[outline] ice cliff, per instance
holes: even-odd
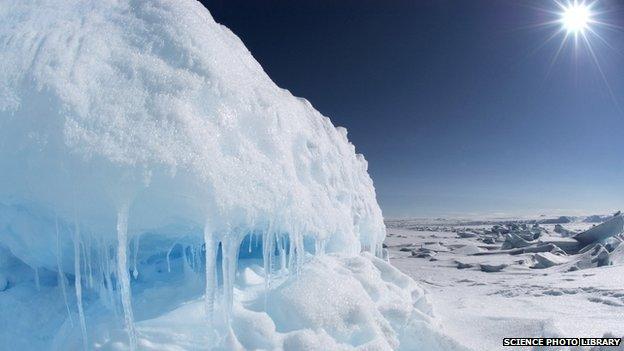
[[[400,338],[425,339],[431,322],[421,289],[377,257],[386,232],[365,160],[348,140],[346,129],[335,126],[305,101],[276,86],[232,31],[216,23],[201,3],[190,0],[2,0],[0,7],[0,303],[4,325],[14,317],[18,322],[0,331],[0,347],[83,349],[190,349],[229,348],[299,349],[302,344],[331,348],[371,345],[375,349],[399,348]],[[180,333],[165,341],[166,332],[151,334],[163,322]],[[28,334],[39,325],[38,338]]]

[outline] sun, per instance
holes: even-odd
[[[591,6],[581,3],[574,2],[567,5],[568,6],[563,6],[561,14],[561,23],[563,28],[570,34],[577,34],[582,33],[587,30],[592,22],[592,15]]]
[[[589,60],[593,62],[608,91],[611,98],[618,109],[624,114],[624,108],[620,107],[616,96],[607,79],[608,75],[603,67],[600,57],[604,50],[621,54],[609,41],[617,34],[621,35],[624,31],[624,27],[613,22],[614,8],[605,6],[606,0],[534,0],[547,5],[543,7],[538,6],[533,7],[543,15],[546,21],[535,24],[532,28],[553,28],[552,33],[538,48],[543,47],[552,40],[557,38],[561,39],[550,62],[546,75],[548,75],[562,54],[567,51],[572,53],[575,64],[581,64],[581,60]]]

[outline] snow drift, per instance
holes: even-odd
[[[307,102],[274,85],[236,36],[212,20],[208,11],[195,1],[49,1],[34,2],[4,1],[2,8],[0,82],[0,139],[1,197],[4,207],[3,227],[8,227],[19,217],[37,217],[35,223],[59,221],[62,248],[70,231],[64,228],[79,225],[82,234],[113,240],[119,220],[128,217],[128,234],[154,232],[180,238],[182,230],[167,228],[179,225],[201,229],[191,234],[201,239],[204,228],[217,242],[231,235],[233,244],[252,232],[288,233],[294,237],[308,236],[330,251],[355,252],[377,249],[384,237],[384,225],[364,158],[354,152],[343,128],[336,128]],[[56,267],[55,254],[28,255],[31,246],[54,247],[54,225],[45,228],[32,228],[33,240],[22,246],[17,240],[5,240],[12,252],[32,266]]]
[[[233,33],[215,22],[202,4],[191,0],[42,0],[38,1],[4,0],[0,7],[0,302],[3,310],[0,347],[77,349],[84,348],[206,349],[209,345],[230,348],[361,347],[384,350],[416,342],[435,347],[447,342],[433,331],[421,290],[387,264],[361,251],[379,255],[386,230],[365,161],[348,141],[345,128],[337,128],[307,102],[276,86]],[[176,333],[149,333],[161,322]]]

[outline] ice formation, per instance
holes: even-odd
[[[0,300],[5,326],[9,317],[18,321],[0,331],[0,347],[78,349],[108,348],[159,349],[253,348],[258,342],[268,348],[298,349],[302,345],[353,347],[370,344],[375,349],[397,348],[409,341],[443,345],[446,341],[432,330],[421,291],[410,280],[373,255],[379,255],[386,231],[365,160],[348,141],[345,128],[336,127],[307,102],[276,86],[233,33],[215,22],[201,3],[190,0],[2,0],[0,11]],[[166,336],[146,337],[164,321],[186,339],[161,340]],[[308,298],[333,304],[330,311],[315,310]],[[265,327],[244,331],[246,322]],[[192,319],[199,310],[203,311],[201,323]],[[28,333],[38,327],[37,339]],[[339,288],[346,281],[349,291]],[[261,280],[262,289],[252,288]]]

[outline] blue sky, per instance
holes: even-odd
[[[544,43],[560,26],[531,27],[554,18],[540,9],[555,9],[554,3],[543,1],[476,0],[472,1],[267,1],[219,0],[204,2],[218,22],[225,24],[237,34],[278,85],[308,99],[318,110],[349,130],[349,138],[369,161],[369,171],[375,183],[378,199],[386,217],[462,216],[495,213],[516,214],[608,212],[624,208],[624,31],[604,30],[600,32],[612,48],[595,39],[591,41],[608,84],[604,80],[588,51],[582,47],[575,51],[570,41],[552,63],[563,36]],[[605,12],[600,18],[614,25],[624,26],[624,4],[614,0],[599,0],[596,9]]]

